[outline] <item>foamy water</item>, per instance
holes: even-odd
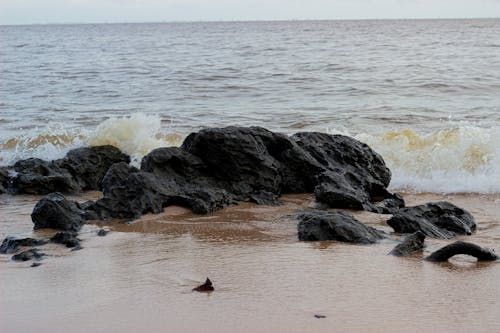
[[[365,133],[351,134],[344,128],[337,130],[325,127],[324,132],[350,135],[368,144],[382,155],[393,174],[391,188],[395,190],[448,193],[469,192],[488,194],[500,193],[500,127],[485,128],[464,124],[427,133],[419,133],[409,129],[393,130],[370,134]],[[169,146],[179,146],[188,133],[179,133],[174,126],[162,127],[160,116],[137,113],[126,117],[111,118],[102,122],[94,130],[67,130],[62,126],[49,126],[33,136],[23,135],[6,141],[0,153],[1,163],[5,165],[11,164],[22,158],[36,157],[49,160],[63,157],[69,150],[86,145],[113,145],[131,156],[133,165],[139,165],[141,158],[155,148]]]

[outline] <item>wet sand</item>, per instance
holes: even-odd
[[[283,198],[283,206],[271,207],[244,203],[204,216],[195,215],[181,207],[169,207],[160,215],[147,215],[132,223],[120,221],[84,227],[81,234],[83,249],[76,252],[51,243],[40,248],[49,255],[38,268],[30,268],[30,263],[10,262],[10,255],[0,255],[0,332],[251,332],[500,332],[500,262],[479,263],[467,256],[456,256],[446,263],[439,264],[422,261],[422,257],[451,241],[427,239],[425,253],[405,259],[386,255],[397,243],[397,235],[376,245],[353,245],[336,242],[298,242],[295,215],[297,211],[314,207],[314,198],[309,195],[288,195]],[[460,238],[499,250],[500,240],[500,195],[448,194],[404,194],[408,205],[445,199],[469,210],[476,218],[478,230],[473,236]],[[50,231],[33,231],[29,215],[38,196],[0,196],[0,237],[11,235],[40,237],[51,235]],[[357,211],[356,217],[368,224],[388,232],[392,231],[384,222],[389,216]],[[208,294],[191,292],[192,288],[204,281],[207,276],[214,282],[215,292]],[[106,237],[96,237],[96,230],[101,226],[112,230]],[[99,193],[94,192],[75,198],[81,201],[98,198]],[[319,319],[315,318],[316,313],[327,317]]]

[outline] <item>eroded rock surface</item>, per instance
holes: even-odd
[[[32,158],[18,161],[12,166],[0,169],[0,192],[7,191],[13,194],[46,194],[54,192],[70,193],[77,192],[84,190],[97,190],[101,189],[100,184],[103,177],[112,164],[122,162],[130,163],[130,158],[115,147],[109,146],[99,146],[95,147],[86,147],[75,149],[69,152],[65,158],[52,161],[46,161],[36,158]]]
[[[402,242],[395,247],[389,254],[397,256],[408,256],[418,252],[422,251],[424,247],[425,235],[422,231],[418,231],[405,237]]]
[[[43,245],[47,243],[47,241],[42,239],[24,238],[6,237],[3,241],[0,247],[0,254],[6,254],[13,253],[22,247],[31,246],[38,246]]]
[[[68,231],[78,231],[85,222],[85,213],[77,202],[67,200],[61,193],[56,192],[48,195],[41,199],[35,206],[31,216],[34,225],[34,229],[48,228],[57,229]]]
[[[448,202],[436,202],[418,206],[402,208],[396,211],[392,217],[386,222],[398,233],[412,233],[417,231],[421,231],[427,236],[435,238],[449,239],[459,235],[469,235],[476,230],[476,225],[474,219],[470,213]]]
[[[299,215],[300,222],[298,224],[298,234],[299,240],[306,241],[318,241],[333,240],[345,242],[368,244],[373,243],[385,238],[384,233],[362,223],[349,214],[341,211],[324,212],[322,211],[315,211]]]
[[[169,147],[155,149],[143,158],[140,169],[121,163],[112,164],[102,181],[103,198],[93,203],[84,204],[88,219],[135,218],[147,213],[159,213],[168,205],[178,205],[190,208],[193,212],[204,214],[220,209],[239,201],[251,201],[266,205],[278,204],[280,194],[315,192],[318,201],[331,207],[362,209],[379,212],[392,211],[404,205],[401,197],[389,193],[386,189],[391,175],[382,158],[366,145],[354,139],[343,136],[318,133],[300,133],[290,137],[258,127],[228,127],[202,130],[187,137],[181,147]]]

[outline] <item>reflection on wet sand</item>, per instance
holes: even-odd
[[[378,244],[366,246],[331,242],[298,242],[295,215],[300,210],[315,208],[312,195],[292,195],[283,197],[281,206],[271,207],[242,203],[206,216],[196,215],[181,207],[168,207],[163,214],[145,216],[133,222],[119,221],[98,224],[112,230],[106,237],[97,237],[95,225],[86,225],[80,235],[84,249],[74,252],[53,244],[41,247],[49,254],[40,267],[32,268],[26,263],[15,263],[1,255],[0,332],[53,332],[55,327],[64,332],[165,332],[347,332],[499,332],[500,266],[497,262],[477,262],[472,257],[458,256],[445,263],[428,263],[421,258],[450,241],[427,239],[425,252],[404,259],[387,255],[399,238],[396,234]],[[473,236],[460,238],[498,249],[500,230],[498,196],[415,194],[404,194],[409,205],[446,199],[471,211],[476,218],[479,228]],[[1,235],[18,234],[40,237],[46,234],[32,232],[29,216],[36,198],[3,196],[0,212],[6,219],[1,225]],[[356,218],[372,226],[390,233],[385,221],[388,216],[356,211]],[[208,295],[190,291],[208,277],[213,281],[216,291]],[[327,316],[320,319],[314,318],[315,313]]]

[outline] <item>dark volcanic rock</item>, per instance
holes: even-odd
[[[80,189],[77,183],[73,178],[69,171],[58,166],[56,162],[52,161],[50,162],[35,158],[30,158],[30,159],[18,161],[13,166],[16,176],[12,177],[10,186],[13,193],[40,194],[46,194],[58,191],[68,193],[75,192]]]
[[[0,167],[0,194],[6,193],[7,192],[6,187],[7,189],[8,174],[8,169],[5,167]]]
[[[398,233],[412,233],[420,230],[427,236],[437,238],[449,239],[454,237],[458,234],[463,234],[470,235],[476,229],[476,225],[474,219],[470,213],[448,202],[438,202],[434,203],[428,203],[424,205],[403,208],[395,212],[392,218],[386,222]]]
[[[85,222],[84,216],[85,212],[81,210],[79,204],[73,201],[66,200],[62,194],[56,192],[48,195],[41,199],[35,206],[31,216],[35,229],[48,228],[59,229],[69,231],[78,231]]]
[[[424,246],[425,234],[420,231],[418,231],[405,237],[405,239],[392,250],[389,254],[397,256],[408,256],[416,252],[423,250]]]
[[[347,208],[379,211],[372,206],[373,202],[381,201],[392,196],[386,189],[391,179],[391,173],[380,155],[373,151],[369,146],[350,137],[339,135],[331,135],[323,133],[298,133],[291,137],[323,167],[324,171],[319,177],[317,186],[314,191],[318,201],[325,203],[334,208]]]
[[[120,152],[117,148],[110,146],[100,146],[96,147],[87,147],[75,149],[69,152],[65,158],[49,162],[40,159],[34,158],[19,161],[7,169],[11,171],[14,175],[7,180],[2,181],[3,175],[0,171],[0,186],[4,185],[8,183],[6,189],[15,194],[46,194],[54,192],[70,193],[85,190],[99,190],[101,180],[111,165],[115,163],[124,162],[128,163],[130,160],[128,156]]]
[[[104,176],[108,170],[113,164],[122,162],[127,163],[131,162],[129,156],[124,154],[117,148],[107,145],[106,146],[84,147],[72,150],[62,159],[57,161],[57,163],[60,167],[69,171],[81,190],[100,190],[101,188],[100,184]]]
[[[29,238],[22,238],[22,239],[14,237],[6,237],[3,241],[0,247],[0,253],[5,254],[12,253],[16,252],[19,248],[26,246],[38,246],[46,244],[47,242],[46,240]]]
[[[33,259],[38,260],[44,257],[46,255],[43,253],[39,252],[39,249],[34,248],[36,249],[33,249],[27,250],[13,256],[12,257],[11,259],[15,261],[27,261]]]
[[[299,215],[300,222],[298,224],[298,234],[299,240],[306,241],[316,241],[333,240],[345,242],[370,244],[377,242],[385,237],[383,233],[371,227],[365,225],[350,215],[344,212],[338,211],[328,212],[317,211],[306,213]]]
[[[210,279],[208,278],[207,278],[204,284],[201,285],[197,287],[193,288],[193,291],[204,292],[214,291],[214,288],[212,283]]]
[[[140,170],[128,165],[126,161],[112,164],[102,178],[103,198],[93,203],[82,204],[87,219],[136,218],[146,213],[159,213],[168,205],[180,205],[190,208],[193,212],[204,214],[220,209],[239,201],[250,201],[268,205],[279,204],[279,196],[284,193],[301,193],[314,191],[319,202],[335,207],[362,209],[379,212],[388,212],[403,206],[404,202],[399,196],[389,193],[386,189],[391,175],[380,156],[363,143],[344,136],[315,133],[300,133],[290,138],[258,127],[228,127],[207,129],[189,135],[180,148],[172,147],[155,149],[143,158]],[[70,171],[81,187],[94,185],[81,185],[82,181],[76,174],[83,174],[85,179],[98,171],[85,172],[60,162],[59,165]],[[69,154],[65,161],[78,160]],[[89,183],[95,184],[100,175]]]
[[[498,256],[494,252],[493,250],[487,248],[483,248],[475,244],[469,243],[467,242],[457,241],[442,248],[434,252],[426,258],[426,260],[436,262],[442,262],[446,261],[450,258],[455,255],[463,254],[468,255],[475,257],[480,261],[490,261],[497,260]]]
[[[54,243],[62,244],[69,248],[76,247],[80,245],[80,239],[77,238],[77,234],[76,232],[68,231],[64,231],[62,232],[58,232],[49,240]]]

